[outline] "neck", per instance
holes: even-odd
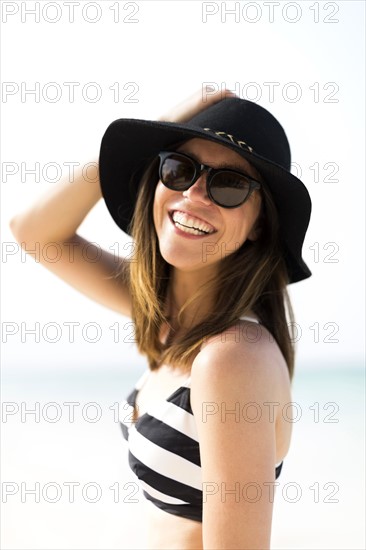
[[[169,318],[172,326],[188,329],[202,321],[209,313],[213,304],[213,296],[207,295],[197,298],[190,302],[190,299],[214,276],[212,265],[210,268],[193,272],[187,272],[172,268],[167,305]],[[179,324],[177,317],[180,310],[188,301],[189,303],[184,309]]]

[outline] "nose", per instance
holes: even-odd
[[[207,189],[206,184],[207,173],[205,172],[200,175],[200,176],[192,186],[187,190],[183,192],[183,196],[187,198],[193,202],[200,202],[206,205],[210,205],[211,201],[207,193]]]

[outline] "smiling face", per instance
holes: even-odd
[[[261,197],[259,191],[253,191],[245,203],[236,208],[224,208],[213,203],[207,195],[206,186],[207,173],[205,171],[188,190],[181,192],[170,190],[159,181],[156,187],[153,210],[153,217],[161,254],[167,263],[183,271],[194,271],[215,266],[219,260],[237,250],[247,240],[255,240],[257,235],[255,225],[261,209]],[[241,156],[225,146],[206,140],[194,138],[181,145],[176,151],[188,154],[201,163],[214,168],[229,168],[249,174],[255,179],[260,179],[255,169]]]

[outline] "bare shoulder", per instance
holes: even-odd
[[[202,439],[206,429],[212,430],[215,420],[220,424],[225,419],[225,426],[231,425],[232,430],[236,431],[245,419],[250,421],[244,423],[248,430],[252,425],[258,438],[263,429],[263,441],[274,429],[276,464],[287,455],[290,446],[292,431],[291,385],[287,364],[274,338],[262,325],[240,321],[237,325],[218,335],[207,340],[193,362],[191,372],[191,404]],[[236,412],[230,415],[230,410]],[[255,442],[258,448],[259,442]]]
[[[206,486],[218,488],[238,488],[238,496],[248,484],[259,486],[263,497],[254,503],[245,498],[230,499],[223,496],[219,490],[210,493],[203,505],[204,523],[204,537],[222,537],[222,533],[230,537],[233,532],[237,538],[229,548],[269,548],[273,501],[265,497],[265,488],[275,480],[275,466],[285,454],[288,447],[288,437],[278,436],[282,429],[279,411],[284,401],[283,386],[289,383],[287,366],[278,346],[262,326],[257,335],[258,327],[254,323],[241,322],[221,334],[207,340],[193,362],[191,372],[191,407],[195,417],[200,446],[202,479]]]
[[[235,394],[235,387],[246,388],[246,393],[280,398],[283,393],[290,388],[290,380],[286,362],[277,343],[265,327],[256,323],[244,321],[239,321],[237,324],[218,335],[210,338],[204,343],[192,366],[192,387],[196,386],[201,392],[202,386],[210,388],[214,391],[220,389],[223,384],[232,387]]]

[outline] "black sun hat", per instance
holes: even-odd
[[[213,141],[232,149],[252,164],[262,176],[272,195],[278,211],[280,226],[280,233],[290,284],[311,277],[311,272],[302,258],[302,247],[311,214],[311,200],[305,185],[296,177],[290,173],[291,159],[290,147],[284,130],[274,116],[258,104],[235,97],[230,97],[222,100],[205,109],[185,123],[162,122],[133,119],[118,119],[110,124],[102,139],[99,160],[99,171],[102,193],[108,209],[115,222],[124,232],[128,233],[136,201],[139,182],[147,166],[160,152],[186,139],[201,138]]]

